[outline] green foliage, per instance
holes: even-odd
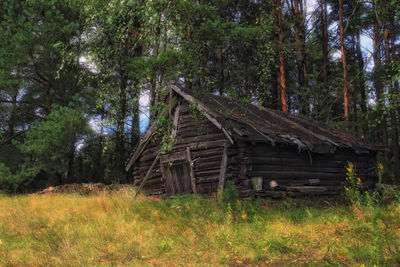
[[[90,133],[87,124],[87,120],[83,117],[81,112],[68,108],[55,106],[47,120],[31,128],[28,132],[24,141],[17,144],[18,147],[28,160],[25,162],[23,170],[18,174],[27,179],[33,179],[39,172],[44,171],[50,173],[59,175],[62,179],[66,179],[69,171],[69,160],[74,156],[76,143],[86,134]]]
[[[364,198],[362,197],[364,196],[361,178],[357,176],[354,164],[352,162],[348,162],[346,168],[347,172],[346,179],[346,184],[344,187],[347,196],[350,201],[353,205],[360,206],[363,202]]]
[[[230,212],[233,211],[237,211],[238,193],[236,187],[233,182],[229,180],[225,184],[224,188],[220,196],[220,200],[222,205],[222,207],[227,208],[225,209]]]
[[[10,171],[3,163],[0,163],[0,190],[5,190],[10,192],[15,192],[16,186],[14,180]]]

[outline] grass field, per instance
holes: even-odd
[[[57,194],[59,195],[0,196],[0,266],[72,266],[103,265],[158,266],[215,266],[219,265],[234,266],[248,265],[333,266],[341,265],[362,266],[394,266],[400,264],[400,204],[394,202],[383,207],[367,208],[355,208],[332,199],[324,200],[239,201],[230,204],[193,197],[185,197],[160,201],[143,197],[133,202],[130,195],[109,195],[86,196],[71,194]]]

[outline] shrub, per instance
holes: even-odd
[[[235,211],[237,207],[238,193],[234,184],[232,181],[227,181],[223,190],[220,196],[221,203],[225,206],[226,206],[233,211]]]
[[[17,190],[18,186],[18,182],[12,174],[9,169],[5,164],[1,163],[0,164],[0,190],[4,190],[6,192],[11,193],[15,193]]]

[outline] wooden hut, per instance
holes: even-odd
[[[214,195],[223,188],[228,179],[233,182],[241,198],[247,198],[256,195],[265,196],[274,195],[281,190],[288,194],[299,194],[311,192],[325,194],[341,191],[346,174],[345,166],[348,161],[353,162],[365,186],[371,186],[375,184],[376,177],[375,173],[376,155],[379,148],[368,144],[356,137],[328,127],[318,122],[275,110],[239,102],[229,98],[215,95],[196,95],[185,89],[171,85],[171,93],[165,98],[169,108],[160,114],[144,135],[141,141],[134,150],[127,164],[126,170],[133,168],[134,185],[140,185],[145,193],[151,195],[174,195],[190,193],[206,195]],[[169,134],[174,140],[162,149],[162,139],[166,134],[158,128],[160,116],[171,118],[173,125]]]

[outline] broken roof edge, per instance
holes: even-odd
[[[206,118],[225,134],[226,138],[227,137],[231,144],[234,144],[234,141],[232,137],[232,133],[229,132],[215,117],[216,117],[213,111],[209,110],[203,103],[191,95],[185,93],[177,86],[172,84],[168,86],[175,92],[182,97],[187,101],[192,104],[195,104],[198,110],[204,114]]]
[[[168,117],[169,115],[168,109],[164,109],[163,111],[159,113],[156,119],[152,122],[150,126],[145,133],[140,141],[135,147],[127,164],[125,168],[126,171],[129,171],[132,166],[140,156],[151,139],[158,128],[158,121],[166,112]],[[171,109],[175,108],[178,102],[178,100],[173,98],[169,98],[167,93],[166,98],[171,100]]]

